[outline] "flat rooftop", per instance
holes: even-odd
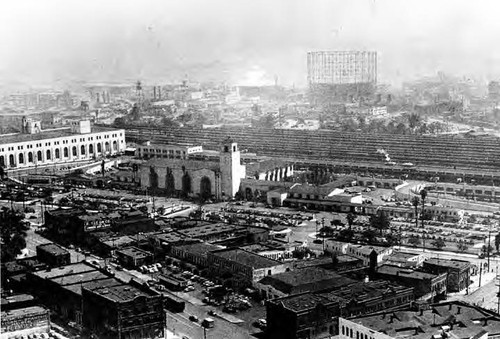
[[[240,232],[246,229],[245,227],[233,225],[222,223],[218,223],[216,224],[211,224],[178,230],[177,233],[181,234],[189,238],[199,238],[226,233]]]
[[[22,142],[50,139],[73,136],[82,136],[90,134],[90,133],[81,134],[72,132],[70,127],[66,128],[61,128],[63,129],[41,131],[40,133],[30,134],[22,134],[22,133],[11,135],[0,135],[0,144],[6,144]],[[99,126],[91,126],[91,133],[96,133],[114,131],[119,129],[110,128]]]
[[[152,296],[155,294],[145,292],[135,287],[127,284],[119,283],[115,285],[97,287],[89,289],[94,293],[116,302],[125,302],[130,301],[139,296],[148,297]]]
[[[196,243],[183,245],[179,245],[172,247],[174,248],[195,254],[202,255],[206,256],[208,252],[216,251],[221,249],[221,247],[207,243],[202,242],[204,243]]]
[[[267,258],[251,252],[236,248],[237,249],[232,249],[222,250],[213,252],[212,251],[213,255],[221,257],[225,259],[233,261],[255,269],[271,267],[276,266],[282,264],[281,262]]]
[[[446,259],[430,258],[424,261],[424,265],[427,264],[444,267],[450,268],[465,269],[470,267],[471,263],[467,261],[454,259]]]
[[[45,244],[39,245],[38,244],[37,249],[40,249],[50,253],[54,255],[65,255],[70,253],[67,250],[60,246],[54,243],[47,243],[49,244]]]
[[[405,310],[381,313],[374,315],[361,316],[348,319],[353,322],[398,339],[403,338],[429,339],[434,335],[443,333],[442,326],[449,326],[452,321],[454,324],[453,328],[448,330],[448,338],[479,338],[487,332],[489,338],[500,334],[500,316],[479,307],[456,301],[439,304],[432,305],[429,310],[425,310],[421,313],[413,310]]]
[[[437,277],[437,275],[432,274],[424,272],[416,271],[411,269],[403,268],[397,266],[389,265],[383,265],[377,268],[377,273],[382,274],[394,276],[398,276],[410,278],[418,280],[429,280],[433,279]]]
[[[312,292],[329,290],[355,283],[356,281],[333,272],[321,268],[313,267],[307,267],[292,271],[264,277],[260,282],[260,283],[273,286],[277,289],[285,293],[297,292],[297,289],[306,289]]]
[[[1,304],[2,306],[12,304],[18,303],[32,301],[36,299],[31,295],[29,294],[14,294],[16,295],[4,296],[6,297],[1,297]]]
[[[133,246],[129,247],[128,247],[117,250],[116,252],[125,255],[137,258],[144,258],[148,257],[152,255],[153,254],[149,252]]]
[[[32,306],[30,307],[29,307],[17,309],[6,311],[2,311],[1,314],[2,322],[24,317],[33,315],[46,314],[48,319],[49,315],[49,311],[47,309],[40,306]]]
[[[304,310],[316,308],[317,305],[321,303],[327,303],[330,301],[320,295],[309,293],[299,294],[288,297],[271,302],[280,303],[284,306],[283,307],[291,310],[295,312],[304,311]]]

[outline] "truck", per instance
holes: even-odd
[[[214,319],[213,319],[209,317],[208,317],[204,319],[202,323],[202,326],[206,328],[213,328],[214,326]]]

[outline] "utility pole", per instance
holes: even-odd
[[[497,313],[500,313],[500,276],[498,274],[498,267],[497,265],[496,284],[496,285],[499,289],[497,293]]]
[[[487,266],[488,272],[490,269],[490,250],[491,230],[491,223],[490,221],[488,236],[487,254]]]

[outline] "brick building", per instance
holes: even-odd
[[[207,259],[211,273],[215,277],[232,281],[234,287],[246,287],[251,286],[266,276],[285,272],[288,268],[287,264],[261,256],[251,252],[236,248],[207,252]]]
[[[41,262],[46,264],[52,267],[56,267],[65,265],[70,264],[71,261],[70,254],[67,250],[58,245],[54,243],[47,243],[49,244],[44,244],[36,246],[37,259]]]
[[[129,339],[156,338],[163,338],[166,317],[163,307],[163,296],[131,285],[125,284],[117,280],[113,279],[104,285],[99,283],[90,283],[83,287],[82,292],[83,326],[92,333],[97,334],[99,338],[120,339],[125,338]]]
[[[467,261],[452,259],[443,259],[431,258],[423,262],[423,268],[427,271],[432,273],[437,274],[447,273],[447,288],[449,292],[457,292],[466,289],[470,284],[470,279],[472,267],[471,263]]]

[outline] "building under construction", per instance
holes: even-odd
[[[356,101],[371,98],[374,93],[377,81],[377,52],[357,51],[324,51],[322,52],[309,52],[307,60],[309,88],[312,102],[318,104],[344,101]]]

